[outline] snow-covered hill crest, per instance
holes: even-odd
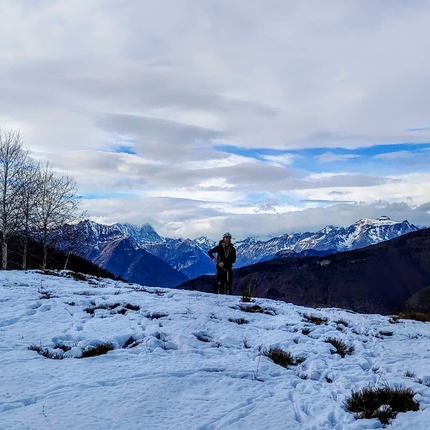
[[[3,372],[0,396],[0,429],[128,429],[248,429],[338,429],[359,430],[384,428],[376,419],[357,419],[343,407],[352,392],[367,387],[406,387],[412,389],[419,408],[414,412],[399,413],[389,426],[393,429],[426,429],[430,418],[430,366],[428,347],[430,336],[429,324],[406,320],[393,323],[389,317],[353,313],[338,309],[313,309],[265,299],[246,304],[237,296],[226,296],[171,289],[157,289],[105,279],[77,276],[68,272],[58,272],[55,276],[32,272],[1,271],[0,276],[0,366]],[[272,348],[279,348],[298,360],[286,368],[271,360],[265,353]],[[345,345],[349,352],[343,357],[329,340],[334,339]],[[258,306],[263,312],[253,313],[244,311],[251,306]]]

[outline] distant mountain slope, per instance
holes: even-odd
[[[345,308],[360,312],[379,313],[387,314],[401,310],[409,298],[430,284],[430,229],[423,229],[379,244],[356,250],[319,257],[289,258],[277,259],[237,269],[234,272],[233,292],[238,295],[249,285],[252,289],[252,294],[256,297],[267,297],[306,306],[324,306]],[[177,287],[183,289],[195,289],[210,292],[215,279],[213,276],[202,276]]]
[[[48,248],[47,270],[61,270],[65,268],[72,271],[83,273],[95,276],[116,279],[117,275],[82,257],[73,254],[69,255],[60,250],[50,247]],[[22,243],[18,237],[14,236],[9,240],[8,247],[8,269],[17,270],[22,269],[23,260],[22,251]],[[43,248],[42,244],[33,239],[29,239],[28,244],[28,252],[26,269],[40,269],[43,255]],[[0,248],[0,258],[2,256]]]
[[[127,239],[119,239],[106,243],[103,247],[99,255],[94,262],[100,266],[119,276],[131,282],[143,284],[148,286],[167,287],[173,287],[188,279],[185,275],[177,271],[162,260],[142,249],[135,249],[131,240]]]
[[[321,251],[341,252],[361,248],[395,238],[407,233],[419,230],[418,228],[407,221],[399,222],[392,221],[387,217],[381,217],[375,220],[371,219],[363,219],[346,228],[340,227],[328,226],[314,233],[307,232],[303,233],[285,234],[267,241],[260,241],[254,238],[249,238],[242,242],[238,242],[236,246],[238,253],[238,259],[236,267],[253,264],[258,262],[265,261],[275,257],[278,252],[288,250],[293,251],[299,254],[308,250]],[[292,253],[290,256],[297,256]]]
[[[93,261],[97,258],[105,244],[124,238],[128,238],[137,246],[141,247],[147,244],[157,243],[161,243],[165,240],[160,237],[150,225],[146,224],[139,227],[129,224],[119,224],[107,225],[101,224],[88,220],[83,220],[73,227],[82,239],[82,243],[78,250],[80,255]]]
[[[168,239],[165,243],[151,245],[147,245],[143,248],[162,259],[171,266],[188,277],[191,278],[199,276],[203,273],[210,273],[214,271],[214,263],[208,258],[207,250],[215,245],[205,238],[199,243],[199,239],[195,240],[188,239],[184,240],[181,239],[177,240]]]
[[[80,245],[74,252],[90,261],[97,262],[103,249],[110,243],[123,239],[129,239],[132,244],[127,250],[127,258],[133,260],[140,257],[142,248],[162,260],[174,269],[189,278],[193,278],[205,274],[212,274],[215,270],[213,263],[209,258],[207,251],[217,243],[205,237],[194,239],[174,239],[161,237],[148,223],[140,227],[126,224],[103,225],[87,220],[72,226],[64,226],[65,230],[70,229],[67,236],[78,236]],[[390,239],[418,229],[407,221],[395,222],[386,217],[382,217],[376,220],[361,220],[346,228],[329,226],[315,233],[311,232],[286,234],[264,241],[257,238],[250,237],[245,240],[236,242],[237,256],[236,268],[285,256],[294,258],[306,255],[320,256],[366,246]],[[136,273],[141,273],[141,268],[136,265],[129,268],[128,274],[135,282],[144,283],[143,278],[139,280]],[[121,259],[117,251],[115,258]],[[109,264],[114,264],[112,258]],[[152,279],[152,283],[158,280]]]

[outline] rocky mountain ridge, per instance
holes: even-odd
[[[74,226],[80,238],[80,246],[73,252],[93,262],[98,262],[101,266],[126,279],[125,274],[136,282],[144,283],[148,285],[173,287],[185,277],[191,279],[204,274],[214,273],[214,266],[206,251],[215,246],[216,242],[204,236],[196,239],[168,238],[161,237],[150,224],[145,224],[139,227],[131,224],[122,224],[104,225],[86,219]],[[279,257],[294,257],[323,255],[366,247],[419,229],[407,221],[395,222],[384,216],[375,220],[363,219],[348,227],[340,227],[328,226],[314,233],[309,232],[286,234],[266,240],[250,237],[235,243],[238,259],[235,267],[237,268]],[[142,249],[157,258],[150,261],[159,269],[151,271],[152,277],[135,276],[133,272],[142,270],[135,264],[142,259]],[[119,241],[127,239],[127,254],[120,258],[118,248],[109,246],[110,243]],[[160,280],[165,275],[165,263],[177,272],[177,276],[169,276],[168,284],[160,285]],[[115,259],[121,259],[123,263],[120,270]],[[128,261],[130,267],[126,267]]]
[[[414,309],[430,308],[430,228],[416,231],[367,247],[320,257],[294,258],[279,258],[235,269],[233,276],[233,294],[240,295],[250,287],[252,297],[261,297],[280,300],[297,305],[316,307],[335,307],[348,309],[356,312],[389,314],[398,312],[410,306]],[[212,292],[216,281],[216,276],[203,275],[179,286],[176,288]]]

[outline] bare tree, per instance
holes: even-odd
[[[2,255],[2,269],[7,270],[8,254],[8,241],[16,232],[19,226],[21,211],[19,196],[25,184],[25,176],[24,172],[27,161],[27,152],[23,150],[23,146],[22,139],[19,132],[14,130],[6,130],[4,131],[0,129],[0,228],[1,234],[0,243]]]
[[[22,268],[24,271],[27,267],[28,255],[28,246],[30,238],[34,236],[34,230],[36,206],[38,201],[38,196],[40,188],[40,164],[29,158],[28,162],[24,170],[25,178],[24,177],[25,185],[21,190],[19,197],[21,210],[21,220],[20,227],[18,232],[21,244]]]
[[[36,208],[36,227],[39,233],[43,248],[42,264],[41,269],[46,270],[48,251],[49,246],[53,246],[58,237],[56,233],[62,225],[75,219],[80,203],[80,199],[77,195],[77,187],[75,181],[69,176],[57,176],[48,163],[41,169],[39,182],[40,186]]]
[[[66,258],[64,266],[64,270],[66,270],[71,254],[78,255],[81,248],[87,237],[87,232],[81,227],[80,223],[76,223],[67,224],[63,225],[60,229],[62,233],[62,244],[61,248],[66,254]],[[82,219],[87,215],[83,213],[77,218]]]

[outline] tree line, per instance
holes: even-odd
[[[0,234],[1,268],[5,271],[8,267],[8,244],[12,238],[18,238],[20,243],[21,267],[26,270],[28,262],[29,244],[31,240],[37,240],[42,246],[41,270],[46,270],[49,249],[58,238],[58,231],[62,225],[75,221],[78,217],[81,200],[77,193],[77,185],[73,178],[66,174],[57,174],[49,163],[36,160],[29,156],[28,150],[24,149],[23,140],[19,130],[0,130]]]

